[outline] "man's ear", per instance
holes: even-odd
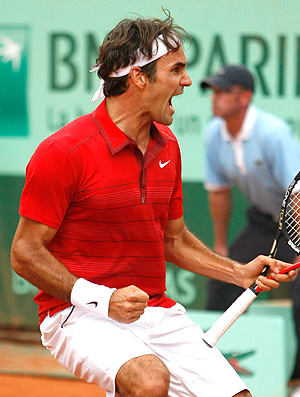
[[[130,72],[130,76],[133,83],[139,88],[144,88],[145,84],[148,79],[145,73],[141,71],[141,70],[138,66],[134,66],[136,67],[131,68]]]
[[[242,96],[242,100],[245,105],[247,105],[251,102],[253,93],[251,92],[253,91],[248,90],[244,90],[242,94],[243,94]]]

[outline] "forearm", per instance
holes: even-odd
[[[168,222],[165,232],[165,259],[182,268],[208,277],[235,284],[244,288],[248,288],[253,282],[258,279],[257,284],[262,291],[268,291],[279,286],[279,282],[289,281],[295,274],[294,270],[286,274],[279,274],[279,271],[289,266],[289,264],[264,256],[259,256],[247,264],[243,265],[228,258],[216,254],[207,247],[191,233],[187,229],[182,218],[174,220]],[[270,267],[270,274],[271,278],[260,276],[263,269],[266,265]]]
[[[229,189],[226,189],[221,191],[215,192],[209,192],[209,200],[210,210],[213,222],[214,240],[214,244],[216,251],[220,253],[227,245],[228,228],[230,219],[231,211],[231,193]]]
[[[230,259],[218,255],[206,246],[199,240],[184,226],[183,230],[179,234],[175,235],[170,233],[165,235],[165,256],[167,261],[171,262],[180,267],[204,276],[235,284],[242,286],[243,282],[242,265]]]
[[[70,296],[72,288],[78,277],[69,272],[67,268],[50,253],[44,245],[40,244],[28,244],[25,240],[19,239],[12,244],[11,257],[12,265],[16,273],[40,289],[41,289],[50,295],[70,303]]]

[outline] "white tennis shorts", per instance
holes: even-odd
[[[95,383],[106,392],[107,397],[113,397],[115,393],[115,377],[120,367],[129,360],[142,355],[153,354],[159,357],[166,365],[170,372],[170,378],[169,397],[230,397],[247,388],[245,384],[216,347],[212,348],[202,341],[203,330],[185,315],[185,310],[179,303],[171,308],[147,307],[144,313],[139,320],[131,324],[123,324],[108,318],[102,318],[76,307],[71,313],[72,307],[67,308],[51,317],[47,316],[41,325],[42,343],[47,348],[60,364],[76,376],[90,383]]]

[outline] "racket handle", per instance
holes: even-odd
[[[214,347],[220,338],[228,329],[241,315],[250,305],[254,301],[258,294],[250,288],[247,288],[232,304],[219,318],[212,326],[209,330],[205,332],[202,338],[206,343],[212,347]]]
[[[243,292],[231,305],[219,318],[212,326],[209,330],[205,332],[202,338],[206,343],[212,347],[214,347],[220,338],[241,315],[250,305],[255,299],[261,291],[261,289],[254,282],[250,287]],[[300,267],[300,262],[290,265],[290,266],[281,270],[279,274],[283,274]],[[262,274],[265,275],[269,267],[266,266],[263,270]]]
[[[288,273],[289,271],[297,269],[300,267],[300,262],[293,264],[289,266],[286,268],[282,269],[279,273],[282,274]],[[263,292],[262,291],[255,283],[249,288],[254,288],[257,293]],[[270,279],[272,279],[272,277],[267,277]]]

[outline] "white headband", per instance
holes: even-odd
[[[141,67],[161,57],[169,52],[169,50],[163,40],[163,36],[159,35],[157,39],[153,41],[152,48],[152,57],[150,58],[142,54],[138,48],[137,53],[138,57],[136,62],[123,68],[113,71],[109,75],[109,77],[121,77],[126,75],[130,73],[131,68],[136,66]],[[91,101],[94,102],[102,98],[104,95],[103,89],[105,81],[102,79],[100,79],[100,85],[98,89],[95,93]],[[174,45],[180,43],[179,39],[175,36],[169,41]],[[89,71],[92,72],[97,71],[100,67],[99,65]]]

